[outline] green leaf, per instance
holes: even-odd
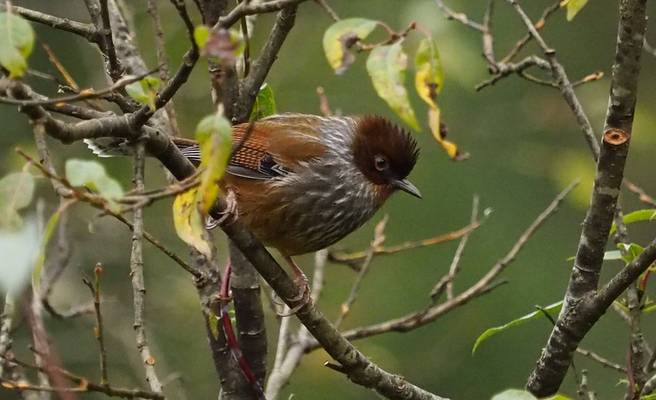
[[[655,311],[656,311],[656,303],[651,303],[653,304],[647,305],[642,309],[642,314],[649,314]]]
[[[656,209],[642,209],[623,215],[623,222],[627,225],[635,222],[652,221],[656,219]],[[613,223],[610,231],[610,235],[614,235],[617,230],[617,226]]]
[[[231,154],[232,146],[232,128],[229,122],[223,115],[217,113],[206,117],[201,120],[197,127],[195,135],[200,145],[201,155],[201,163],[199,167],[202,171],[200,178],[200,185],[198,188],[198,201],[201,213],[206,216],[216,200],[219,192],[219,187],[218,183],[224,174]]]
[[[125,90],[129,96],[141,104],[147,105],[154,111],[156,108],[155,100],[156,100],[157,93],[161,85],[161,81],[159,78],[151,76],[146,76],[146,77],[137,82],[126,85]]]
[[[37,228],[37,223],[32,219],[27,219],[23,225],[17,230],[6,230],[0,229],[0,251],[3,256],[2,267],[0,267],[0,290],[13,294],[19,294],[28,282],[39,248],[39,236]]]
[[[561,2],[561,6],[565,6],[567,11],[566,16],[567,21],[572,21],[573,19],[581,10],[588,2],[588,0],[565,0]]]
[[[0,64],[9,71],[11,78],[21,77],[27,71],[27,59],[32,51],[35,39],[33,30],[30,24],[23,18],[14,14],[4,12],[0,12]]]
[[[340,20],[329,27],[324,34],[323,39],[323,46],[326,57],[330,66],[334,69],[336,74],[342,74],[355,61],[355,56],[350,52],[350,48],[359,41],[365,39],[378,25],[378,21],[361,18],[349,18]]]
[[[562,306],[562,300],[545,307],[541,310],[537,310],[509,322],[503,325],[487,329],[477,338],[472,349],[472,354],[474,354],[479,346],[486,340],[495,335],[508,329],[522,325],[532,320],[538,319],[543,316],[543,310],[553,315],[559,312]]]
[[[204,49],[209,39],[210,33],[210,28],[204,25],[200,25],[195,27],[193,35],[194,36],[194,40],[199,49]]]
[[[493,396],[491,400],[536,400],[538,399],[529,392],[523,390],[515,389],[508,389],[504,391]]]
[[[106,199],[111,201],[123,197],[124,191],[118,182],[106,174],[104,166],[96,161],[92,161],[76,159],[68,159],[65,165],[65,172],[66,178],[72,186],[84,186],[91,190],[96,192]]]
[[[250,118],[251,121],[261,119],[276,113],[276,103],[273,90],[272,90],[271,86],[266,83],[264,83],[260,89],[256,98]]]
[[[33,176],[29,173],[24,171],[20,172],[11,173],[0,179],[0,229],[16,229],[20,227],[22,222],[18,211],[28,206],[32,199],[35,185]]]
[[[378,95],[387,102],[391,109],[411,127],[416,131],[420,130],[414,111],[409,102],[408,94],[404,85],[407,66],[407,55],[404,53],[400,41],[395,44],[377,47],[371,51],[367,61],[367,69]]]
[[[644,251],[643,247],[635,243],[626,244],[620,243],[618,247],[622,253],[622,258],[626,263],[630,263]]]
[[[651,395],[642,396],[641,395],[640,400],[656,400],[656,394],[649,394]]]
[[[444,73],[436,43],[432,38],[423,38],[419,45],[415,55],[415,85],[418,95],[430,106],[437,109],[436,98],[442,89],[444,80]]]

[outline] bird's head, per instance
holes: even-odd
[[[421,199],[421,193],[407,178],[416,163],[419,153],[416,142],[408,131],[398,126],[385,118],[377,116],[365,116],[358,120],[353,143],[353,152],[354,162],[367,179],[377,186],[383,189],[383,193],[390,193],[396,190],[401,190]]]

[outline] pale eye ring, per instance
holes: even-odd
[[[376,155],[374,158],[374,165],[377,170],[383,172],[381,171],[387,170],[389,166],[387,158],[382,155]]]

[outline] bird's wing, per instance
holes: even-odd
[[[286,175],[294,171],[303,163],[321,156],[327,150],[318,135],[318,117],[302,115],[282,115],[263,119],[251,125],[247,123],[233,126],[233,149],[238,149],[229,162],[227,172],[232,175],[252,179],[268,179]],[[176,143],[186,157],[196,164],[200,163],[200,150],[198,145],[187,140],[181,141],[176,139]]]

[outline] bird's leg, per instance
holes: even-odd
[[[221,216],[217,220],[210,216],[207,217],[206,224],[206,229],[210,230],[218,226],[227,225],[231,224],[237,220],[238,216],[238,207],[236,195],[235,191],[231,188],[227,188],[225,197],[226,203],[226,208],[220,212]]]
[[[299,301],[300,303],[295,306],[291,309],[289,313],[279,316],[287,316],[295,314],[299,309],[311,301],[310,292],[309,282],[307,277],[304,273],[300,268],[290,256],[284,255],[284,259],[291,267],[294,274],[294,282],[299,290],[299,294],[293,298],[287,299],[290,302],[295,302]]]

